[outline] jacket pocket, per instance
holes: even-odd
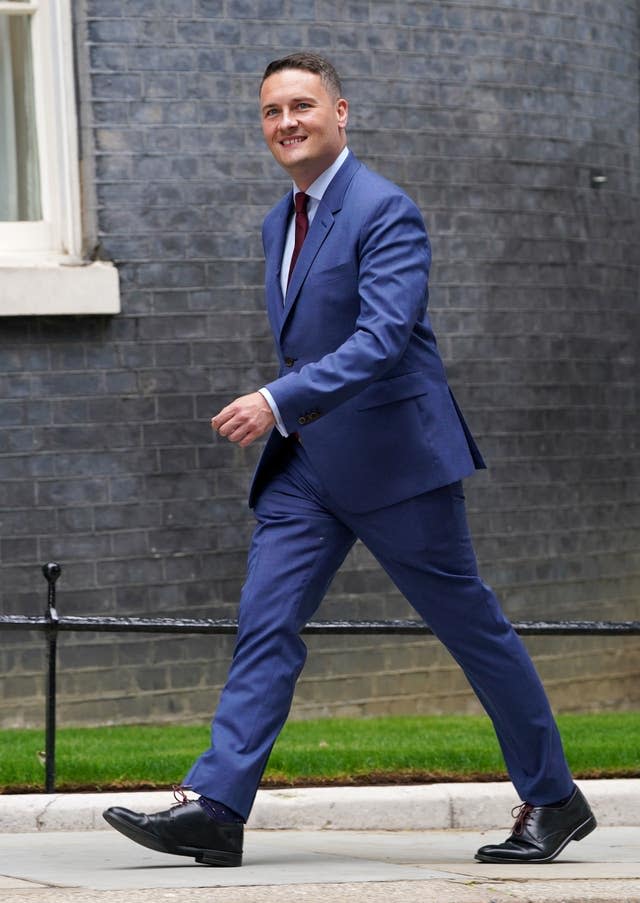
[[[378,380],[371,384],[358,395],[356,406],[357,410],[365,410],[390,403],[399,401],[425,394],[429,391],[429,380],[427,374],[421,370],[386,379]]]
[[[336,281],[343,282],[348,282],[358,278],[358,269],[351,260],[346,262],[332,265],[321,269],[314,267],[311,268],[308,275],[308,281],[312,280],[321,284],[332,283]]]

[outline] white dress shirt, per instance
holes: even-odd
[[[330,183],[348,156],[349,149],[345,147],[333,163],[309,186],[305,192],[309,197],[307,204],[307,217],[310,228],[320,202]],[[288,281],[289,269],[295,243],[295,214],[292,214],[288,225],[281,265],[280,280],[283,299],[283,304],[286,296]],[[259,391],[267,401],[273,413],[278,431],[285,437],[289,435],[285,427],[276,403],[268,389],[262,387]],[[292,187],[293,196],[300,190],[294,183]]]

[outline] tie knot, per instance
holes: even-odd
[[[309,196],[302,192],[297,192],[294,197],[295,208],[296,214],[306,213],[306,208]]]

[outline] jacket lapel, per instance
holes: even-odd
[[[299,291],[311,265],[330,230],[335,219],[329,209],[324,205],[324,197],[319,203],[317,210],[301,249],[288,286],[285,299],[285,315],[291,307],[298,295]]]
[[[284,302],[282,294],[280,276],[282,259],[289,217],[293,208],[292,195],[290,190],[273,209],[265,226],[265,279],[266,297],[268,313],[274,334],[278,335],[282,325]]]
[[[354,154],[350,154],[329,185],[319,205],[299,255],[286,293],[282,321],[283,328],[299,296],[303,283],[316,256],[330,232],[334,222],[334,214],[341,209],[346,190],[360,164]]]

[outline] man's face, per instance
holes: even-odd
[[[263,135],[274,157],[293,179],[299,189],[306,190],[320,174],[332,164],[346,144],[345,128],[347,123],[348,105],[346,100],[333,97],[328,92],[319,74],[297,69],[286,69],[275,73],[267,78],[262,86],[260,97]]]

